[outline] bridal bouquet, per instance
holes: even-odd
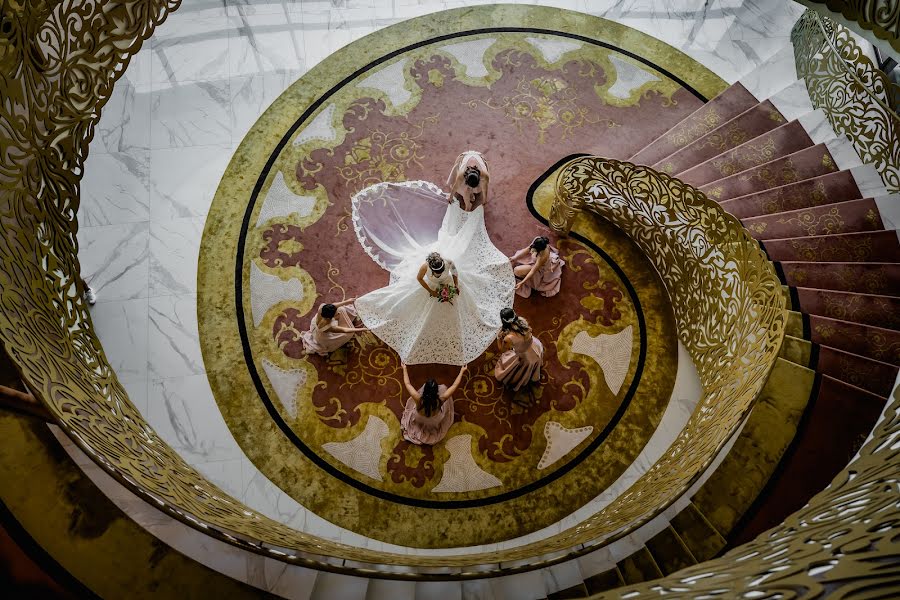
[[[442,303],[444,302],[453,303],[453,299],[457,296],[459,292],[458,288],[450,284],[441,284],[437,289],[437,300]]]

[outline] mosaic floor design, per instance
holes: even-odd
[[[423,179],[442,184],[456,154],[471,147],[485,153],[493,175],[485,223],[495,245],[508,255],[545,233],[554,180],[546,175],[558,159],[578,151],[615,157],[628,156],[718,92],[722,83],[678,52],[636,32],[600,19],[557,10],[520,7],[487,7],[419,18],[420,27],[388,28],[344,48],[299,80],[259,119],[235,154],[214,201],[203,236],[198,294],[201,342],[212,388],[229,428],[249,458],[271,480],[306,507],[338,525],[382,541],[420,547],[472,546],[514,538],[554,523],[596,496],[623,472],[651,436],[669,400],[677,367],[674,322],[665,292],[653,268],[623,234],[608,224],[594,221],[557,244],[567,264],[559,296],[516,299],[516,309],[529,320],[545,348],[545,364],[540,383],[515,394],[498,386],[492,375],[497,356],[493,347],[474,363],[456,396],[456,419],[445,439],[435,446],[414,446],[401,439],[399,421],[406,398],[398,356],[368,333],[328,357],[303,356],[300,338],[319,303],[342,301],[386,284],[388,275],[363,252],[351,225],[350,196],[372,182]],[[411,380],[452,381],[454,367],[412,366]],[[679,68],[684,80],[656,65],[660,58]],[[486,16],[508,26],[484,29]]]

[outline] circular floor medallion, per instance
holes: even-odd
[[[671,393],[677,366],[674,322],[665,292],[651,265],[621,232],[604,222],[590,222],[557,244],[566,266],[560,295],[516,299],[515,308],[529,320],[546,350],[540,383],[517,393],[501,388],[494,379],[495,347],[473,363],[456,397],[456,420],[443,442],[418,447],[402,439],[399,422],[406,396],[397,354],[369,333],[326,357],[304,355],[301,339],[318,304],[349,299],[386,284],[388,276],[360,247],[351,223],[350,196],[372,182],[422,179],[442,184],[457,153],[472,148],[484,151],[494,174],[485,222],[494,244],[508,255],[545,233],[556,161],[575,152],[626,158],[688,114],[719,89],[722,83],[670,48],[629,29],[602,20],[551,9],[502,6],[439,13],[380,31],[337,52],[291,86],[255,124],[234,155],[210,209],[202,245],[198,305],[204,359],[216,399],[234,437],[261,472],[311,511],[343,527],[391,543],[424,547],[476,546],[519,536],[559,521],[612,484],[638,454],[657,426]],[[410,375],[417,384],[429,376],[450,383],[455,367],[415,366]]]

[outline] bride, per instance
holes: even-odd
[[[409,364],[433,363],[463,365],[473,361],[491,344],[501,326],[499,311],[512,305],[515,281],[508,258],[492,244],[485,229],[484,214],[488,178],[486,165],[480,153],[471,151],[461,154],[451,173],[451,197],[433,183],[422,181],[376,184],[357,193],[352,200],[352,219],[359,242],[370,257],[390,274],[389,285],[359,297],[354,305],[365,326],[397,352],[402,362]],[[440,291],[451,287],[459,291],[442,299]]]

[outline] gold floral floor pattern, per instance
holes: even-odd
[[[203,353],[214,394],[229,427],[248,457],[270,479],[307,508],[338,525],[384,542],[422,547],[472,546],[510,539],[550,525],[585,504],[611,484],[636,457],[657,426],[670,396],[677,367],[674,322],[664,289],[652,267],[622,233],[606,223],[594,222],[557,244],[567,264],[560,295],[516,300],[516,309],[528,319],[546,349],[541,382],[517,393],[502,389],[493,378],[494,348],[473,363],[456,397],[456,418],[445,440],[434,446],[417,447],[401,439],[399,420],[406,397],[397,355],[369,333],[327,357],[303,356],[300,338],[319,303],[357,296],[387,283],[387,274],[371,261],[358,243],[350,219],[350,196],[374,182],[423,179],[441,183],[458,152],[471,148],[485,152],[493,173],[486,223],[493,242],[508,255],[544,232],[554,182],[547,172],[559,158],[578,152],[626,157],[685,116],[722,88],[722,82],[672,49],[634,31],[603,20],[552,9],[504,6],[452,11],[418,19],[417,27],[385,29],[339,51],[289,88],[257,122],[236,152],[211,207],[202,243],[198,303]],[[416,383],[428,376],[450,382],[455,368],[419,365],[410,371]],[[484,22],[503,22],[505,27],[485,28]]]

